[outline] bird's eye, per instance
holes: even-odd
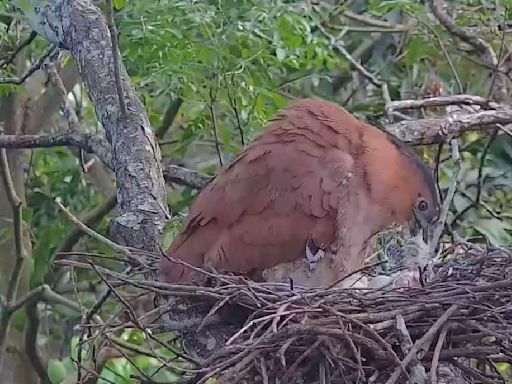
[[[426,211],[428,208],[428,203],[427,201],[422,199],[422,200],[419,201],[418,205],[418,209],[421,211]]]

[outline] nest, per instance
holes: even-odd
[[[253,282],[238,276],[214,276],[215,285],[202,287],[165,284],[152,281],[121,278],[111,282],[112,286],[130,284],[147,292],[157,293],[166,315],[145,326],[155,330],[172,331],[180,336],[188,357],[183,356],[182,377],[188,383],[205,383],[213,377],[216,383],[385,383],[506,383],[506,377],[511,374],[510,364],[512,360],[512,253],[502,248],[484,249],[469,243],[459,243],[450,247],[447,258],[435,264],[433,278],[422,287],[393,289],[304,289],[283,284]]]

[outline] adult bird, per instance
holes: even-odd
[[[359,120],[337,105],[320,99],[302,99],[282,110],[270,120],[265,131],[257,138],[233,161],[219,172],[215,179],[199,193],[192,205],[181,231],[165,254],[196,267],[210,268],[216,271],[240,273],[259,281],[293,282],[297,285],[310,287],[331,285],[363,265],[366,244],[371,237],[394,223],[407,225],[412,235],[420,235],[428,243],[434,223],[439,216],[440,205],[431,170],[406,146],[388,133]],[[162,280],[177,283],[200,281],[200,272],[163,256],[160,268]]]

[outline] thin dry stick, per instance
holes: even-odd
[[[445,341],[448,329],[448,325],[446,324],[445,324],[442,329],[435,347],[434,354],[432,360],[430,376],[431,378],[431,384],[437,384],[438,382],[438,378],[437,371],[439,360],[441,350]]]
[[[402,315],[398,314],[396,317],[396,326],[401,335],[401,343],[402,351],[406,354],[410,352],[413,346],[413,343]],[[427,382],[427,378],[425,369],[415,354],[411,360],[412,367],[411,370],[411,375],[414,383],[419,384],[424,384]]]
[[[457,139],[452,139],[450,145],[451,143],[452,155],[452,160],[455,166],[455,170],[452,179],[452,183],[449,188],[443,204],[438,222],[434,230],[432,243],[431,244],[431,253],[433,253],[436,245],[438,244],[442,234],[444,227],[446,223],[450,207],[452,201],[457,187],[461,166],[459,148]]]
[[[448,309],[432,326],[420,339],[416,341],[413,347],[403,360],[400,367],[396,368],[391,376],[386,382],[385,384],[394,384],[399,378],[402,372],[402,370],[406,368],[413,358],[425,344],[429,344],[435,335],[438,331],[446,322],[458,309],[458,305],[452,304]]]
[[[59,202],[56,199],[55,202],[58,206],[75,225],[84,232],[88,235],[106,245],[116,251],[127,256],[128,258],[133,259],[133,256],[129,250],[129,249],[114,242],[110,240],[93,230],[88,227],[84,224],[76,217],[65,207]]]

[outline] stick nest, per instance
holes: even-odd
[[[393,289],[303,289],[282,284],[253,282],[237,276],[214,275],[215,285],[202,287],[174,285],[144,280],[130,283],[140,289],[156,293],[160,299],[160,308],[167,313],[155,322],[160,330],[180,335],[185,350],[190,355],[188,367],[193,367],[194,373],[186,376],[189,383],[205,383],[213,377],[216,383],[440,383],[505,383],[511,370],[512,354],[512,253],[503,249],[484,249],[468,243],[452,245],[448,257],[435,265],[433,277],[424,287]],[[130,280],[123,279],[119,284],[126,284]]]

